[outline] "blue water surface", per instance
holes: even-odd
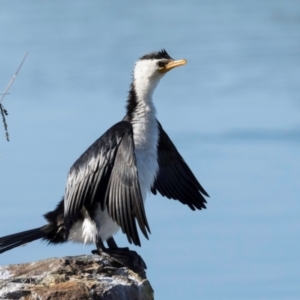
[[[27,50],[29,55],[3,103],[9,113],[7,119],[11,142],[7,143],[0,123],[0,163],[1,167],[0,236],[44,225],[43,214],[53,209],[63,195],[67,173],[71,165],[86,148],[107,129],[122,118],[134,61],[145,53],[165,48],[173,58],[187,58],[188,64],[169,73],[163,78],[154,95],[158,118],[201,183],[211,196],[205,211],[192,211],[178,202],[152,195],[147,199],[146,208],[152,234],[149,241],[142,237],[142,248],[130,246],[141,254],[148,266],[147,275],[155,292],[155,299],[209,299],[299,299],[300,291],[300,85],[300,2],[291,0],[277,1],[265,0],[242,1],[236,0],[192,1],[119,1],[47,1],[1,1],[0,18],[0,88],[2,93]],[[45,258],[88,253],[95,247],[70,244],[49,247],[40,242],[35,242],[0,255],[0,265],[33,261]],[[129,246],[125,237],[120,233],[115,237],[119,246]]]

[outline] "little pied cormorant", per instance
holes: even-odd
[[[156,111],[152,99],[152,95],[160,79],[169,71],[176,67],[186,64],[186,60],[173,60],[164,49],[142,56],[135,65],[127,103],[127,111],[123,120],[111,127],[82,154],[69,171],[64,197],[54,210],[44,215],[48,223],[44,226],[0,238],[0,253],[38,239],[42,239],[54,244],[69,241],[96,244],[97,248],[96,252],[118,257],[121,262],[130,263],[131,259],[123,260],[119,257],[132,255],[133,251],[126,248],[118,248],[112,236],[121,228],[130,243],[141,246],[137,228],[137,224],[147,239],[150,231],[144,208],[144,202],[149,191],[155,194],[159,193],[167,198],[178,200],[182,203],[188,205],[192,210],[205,208],[206,201],[203,195],[208,196],[156,118]],[[104,247],[103,241],[107,242],[108,248]]]

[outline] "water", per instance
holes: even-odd
[[[194,212],[174,201],[152,196],[147,200],[146,207],[152,234],[149,241],[142,239],[142,247],[137,249],[148,264],[147,275],[155,291],[155,299],[298,299],[300,291],[300,222],[299,218],[300,138],[300,1],[191,1],[187,4],[183,1],[102,1],[26,2],[19,1],[1,3],[0,18],[1,63],[0,82],[3,91],[26,51],[31,52],[3,104],[9,112],[8,121],[11,142],[7,143],[4,138],[0,138],[1,188],[0,236],[43,225],[43,213],[53,209],[63,193],[67,173],[70,166],[87,147],[110,126],[122,118],[133,64],[138,57],[150,51],[166,48],[172,57],[188,59],[188,65],[171,72],[163,79],[154,95],[159,119],[210,196],[207,210]],[[53,247],[37,242],[0,255],[0,265],[18,263],[50,257],[88,253],[93,247],[70,244]],[[128,246],[125,236],[120,234],[115,238],[120,246]]]

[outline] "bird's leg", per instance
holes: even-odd
[[[101,239],[99,237],[96,242],[96,247],[97,249],[90,251],[93,253],[91,254],[96,254],[101,255],[103,251],[104,253],[106,249],[106,248],[103,243]]]
[[[95,254],[99,254],[101,255],[102,253],[107,255],[116,262],[123,266],[129,267],[131,269],[135,271],[138,271],[146,269],[147,267],[144,261],[140,255],[136,252],[131,250],[130,251],[128,247],[123,248],[119,248],[116,243],[114,239],[112,237],[107,240],[107,242],[108,248],[105,247],[101,239],[98,239],[96,243],[97,250],[93,250],[92,253]]]
[[[110,249],[117,249],[118,247],[114,239],[112,238],[114,237],[111,237],[106,241]]]

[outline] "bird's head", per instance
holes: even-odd
[[[179,60],[175,60],[171,58],[167,52],[163,48],[163,50],[157,52],[153,52],[145,55],[138,59],[135,65],[133,73],[133,80],[130,86],[129,95],[127,103],[127,115],[130,120],[139,113],[136,112],[138,104],[153,104],[152,99],[152,95],[158,83],[163,76],[169,71],[176,67],[181,66],[187,63],[184,59]],[[152,108],[155,113],[154,105]]]
[[[147,101],[151,98],[152,94],[160,79],[169,71],[176,67],[181,66],[187,63],[185,59],[177,60],[172,59],[169,55],[164,49],[160,51],[150,53],[143,56],[136,62],[133,73],[133,85],[138,99],[143,101]]]
[[[143,56],[136,62],[134,70],[134,78],[141,78],[158,80],[165,74],[169,71],[179,66],[181,66],[187,63],[186,59],[175,60],[171,58],[164,48],[163,50],[156,52],[149,53]]]

